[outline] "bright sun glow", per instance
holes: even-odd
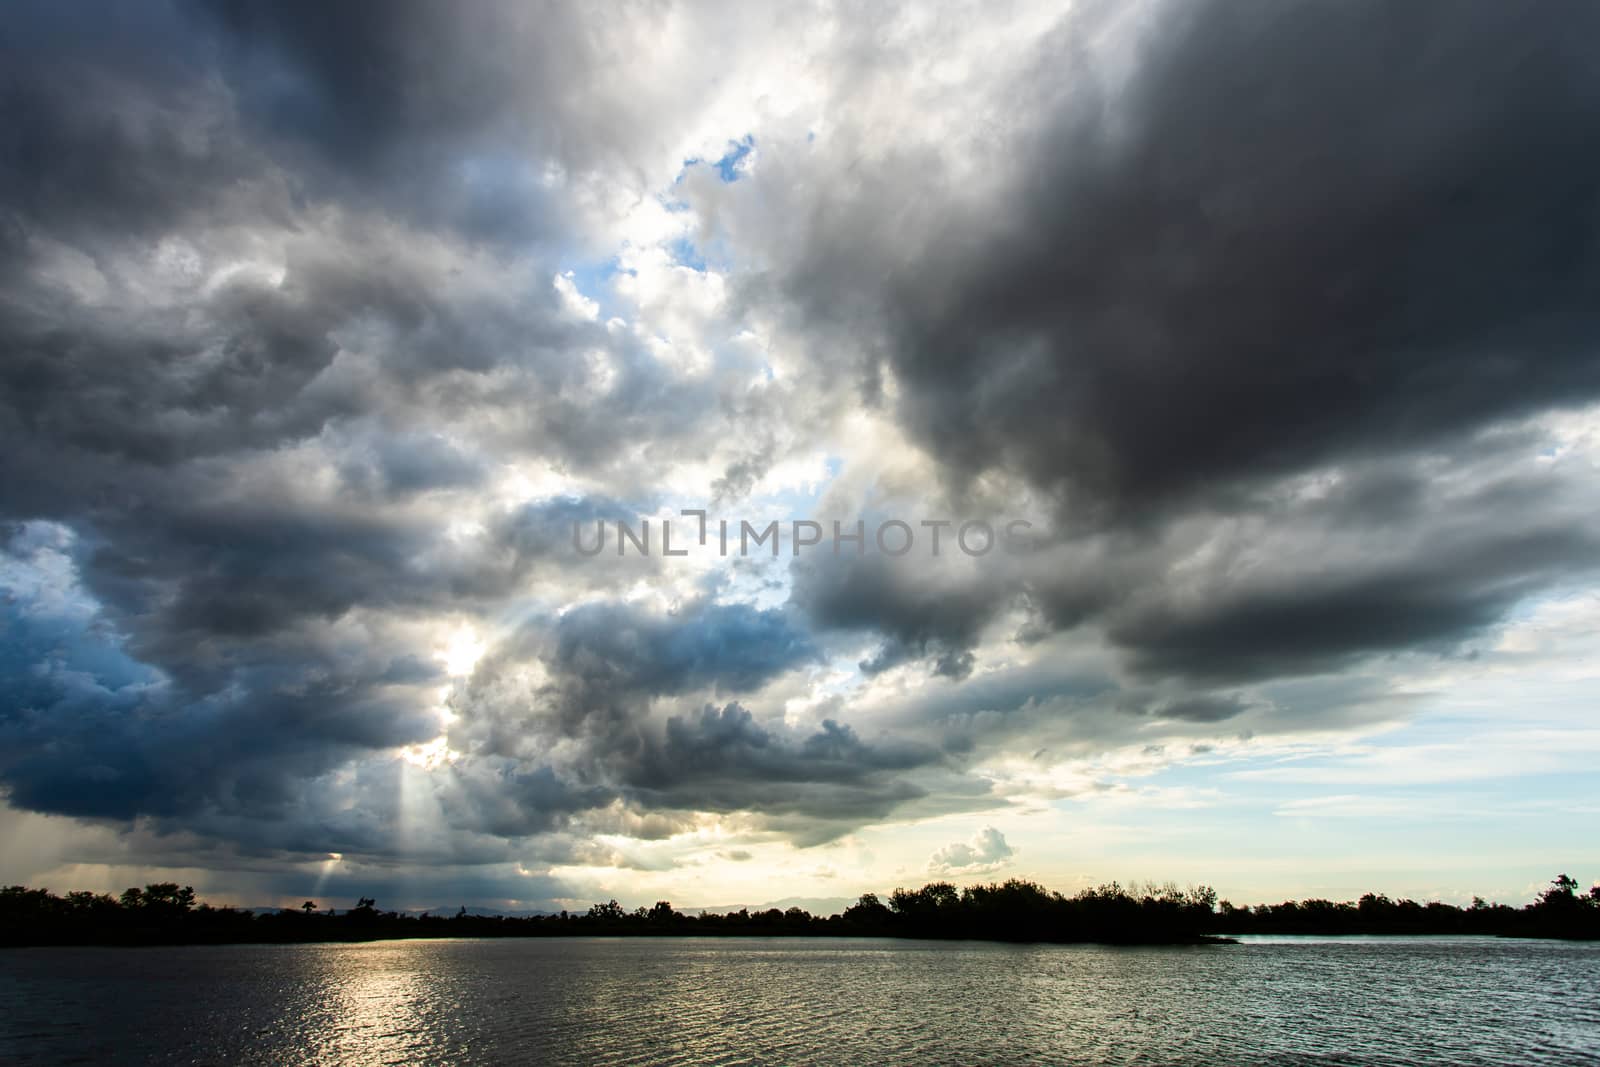
[[[470,674],[486,649],[486,645],[471,624],[461,623],[435,652],[435,657],[443,662],[447,674],[453,677],[464,677]]]
[[[455,759],[459,755],[449,748],[447,736],[442,735],[427,742],[408,746],[399,750],[400,757],[407,762],[423,769],[432,770]]]

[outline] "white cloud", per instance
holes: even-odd
[[[1001,832],[991,826],[982,829],[968,841],[952,843],[942,847],[933,854],[928,865],[929,872],[937,874],[975,874],[986,873],[999,869],[1015,853]]]

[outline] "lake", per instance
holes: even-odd
[[[0,1060],[7,1063],[132,1062],[198,1064],[657,1063],[1462,1064],[1600,1063],[1600,944],[1461,938],[1252,938],[1234,947],[1126,948],[871,940],[664,938],[394,941],[363,944],[105,949],[64,948],[0,950]]]

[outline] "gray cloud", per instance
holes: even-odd
[[[880,647],[860,667],[870,675],[912,660],[930,659],[934,672],[957,680],[972,671],[972,650],[986,624],[1021,590],[1009,576],[998,581],[983,568],[964,568],[952,558],[935,559],[925,554],[895,558],[873,552],[862,556],[819,554],[796,560],[792,568],[794,604],[818,627],[862,631],[882,637]],[[1004,567],[997,559],[995,569]]]
[[[1448,452],[1406,453],[1265,484],[1248,499],[1226,498],[1214,507],[1196,505],[1156,521],[1091,532],[1058,528],[1034,554],[962,566],[950,560],[825,555],[795,562],[793,601],[817,627],[882,635],[881,649],[862,665],[867,672],[922,659],[933,673],[960,677],[978,662],[983,640],[1030,644],[1062,631],[1101,636],[1119,651],[1128,674],[1141,681],[1172,677],[1207,686],[1334,671],[1366,658],[1409,651],[1452,653],[1492,630],[1520,603],[1591,577],[1600,563],[1600,535],[1588,497],[1592,472],[1583,461],[1534,463],[1560,447],[1552,434],[1525,427],[1486,433]],[[1006,632],[998,624],[1020,615],[1025,621]]]
[[[1138,31],[1111,32],[1120,10],[1094,5],[1066,20],[1004,99],[1021,114],[1004,146],[1010,162],[992,197],[966,198],[941,188],[945,170],[876,174],[849,189],[872,200],[820,209],[789,283],[806,308],[859,308],[897,378],[901,420],[954,472],[1009,468],[1065,493],[1074,520],[1138,509],[1341,458],[1413,447],[1502,419],[1595,397],[1600,387],[1591,292],[1599,269],[1592,190],[1600,162],[1588,133],[1600,113],[1600,80],[1579,46],[1597,15],[1584,4],[1458,6],[1304,2],[1258,12],[1222,4],[1168,5]],[[861,217],[906,218],[922,223],[889,236]]]
[[[818,117],[730,109],[717,80],[807,14],[633,4],[621,16],[556,5],[348,4],[335,11],[242,1],[99,7],[91,16],[24,2],[0,32],[0,341],[1,567],[25,578],[0,606],[0,785],[16,807],[140,825],[145,855],[251,863],[324,854],[484,868],[483,891],[511,893],[518,858],[584,860],[586,833],[663,840],[713,811],[810,845],[886,817],[971,810],[1000,802],[970,769],[995,751],[1044,761],[1169,734],[1186,740],[1398,716],[1403,703],[1367,674],[1388,657],[1466,654],[1521,603],[1594,578],[1593,471],[1567,457],[1542,415],[1600,399],[1592,334],[1600,78],[1583,50],[1600,16],[1584,4],[1387,6],[1302,0],[1267,11],[1167,3],[1149,20],[1083,4],[1001,75],[928,90],[921,58],[876,20],[841,26],[821,47]],[[1055,519],[1034,555],[970,561],[828,556],[685,582],[667,561],[571,553],[571,524],[634,519],[695,478],[716,504],[741,501],[787,462],[833,456],[845,412],[890,413],[918,449],[871,489],[951,515],[978,504]],[[709,325],[685,325],[677,294],[655,294],[666,317],[623,323],[551,286],[568,269],[600,303],[640,280],[616,255],[624,216],[698,211],[697,256],[728,259]],[[726,113],[772,123],[749,140],[761,161],[737,178],[676,158]],[[439,629],[465,621],[498,638],[467,679],[435,667]],[[856,659],[862,701],[812,691],[843,649]],[[1000,837],[936,855],[941,870],[973,869],[1003,859]],[[445,731],[450,757],[425,773],[392,757]],[[662,353],[681,344],[710,366],[687,372]],[[538,879],[527,895],[553,899],[572,887]],[[924,46],[947,47],[959,26],[934,26]],[[909,664],[936,677],[897,691]],[[666,28],[698,48],[661,48]]]
[[[569,519],[632,515],[606,498],[527,503],[458,538],[451,525],[505,464],[603,473],[629,467],[623,491],[649,479],[651,458],[722,431],[708,419],[721,386],[675,376],[633,338],[572,316],[548,282],[560,264],[554,239],[574,240],[570,181],[601,166],[634,167],[641,131],[656,129],[639,93],[574,91],[593,71],[607,69],[654,17],[600,26],[567,9],[483,5],[464,15],[442,5],[345,9],[330,18],[283,6],[197,4],[64,17],[42,4],[14,10],[2,38],[13,123],[0,146],[0,444],[8,458],[0,516],[62,523],[77,535],[66,555],[94,618],[64,647],[24,613],[7,623],[5,788],[20,806],[113,819],[153,813],[174,819],[292,814],[311,838],[340,838],[322,812],[294,808],[296,783],[435,732],[427,688],[439,685],[425,637],[409,627],[454,612],[478,617],[521,595],[552,607],[578,592],[636,581],[651,565],[567,573]],[[502,782],[517,809],[578,810],[607,798],[581,787],[564,799],[535,771]],[[699,680],[710,677],[719,648],[682,641],[661,654]],[[794,649],[772,649],[769,660],[722,672],[735,689],[779,665]],[[612,374],[603,388],[584,360],[598,352]],[[276,831],[233,824],[224,832],[276,839]]]
[[[252,647],[209,669],[210,684],[200,689],[141,665],[73,618],[41,617],[10,603],[3,619],[5,700],[0,701],[0,732],[4,739],[0,776],[12,804],[78,816],[127,819],[142,814],[174,819],[242,814],[266,822],[295,808],[304,780],[316,778],[364,752],[426,739],[433,730],[416,691],[420,680],[414,665],[384,657],[378,650],[333,649],[305,639]]]
[[[828,719],[809,734],[759,720],[738,701],[658,716],[653,710],[661,701],[684,695],[755,692],[784,673],[816,661],[817,652],[793,615],[698,601],[665,616],[615,602],[575,607],[546,628],[540,624],[484,659],[454,706],[462,718],[452,726],[452,744],[506,761],[504,774],[468,800],[503,813],[496,832],[523,832],[557,825],[569,814],[621,801],[637,810],[746,812],[789,818],[784,832],[824,841],[924,794],[903,774],[941,761],[937,749],[905,739],[864,740],[849,726]],[[517,682],[536,658],[543,679],[535,684]],[[523,782],[538,783],[539,790],[522,790]]]
[[[936,761],[938,755],[925,746],[906,741],[866,745],[851,728],[828,719],[811,735],[794,739],[757,724],[749,711],[734,702],[720,709],[708,706],[695,715],[668,719],[661,743],[647,750],[629,778],[634,792],[656,804],[698,810],[729,811],[753,810],[780,815],[794,813],[849,823],[885,815],[902,802],[921,795],[921,790],[891,775]]]

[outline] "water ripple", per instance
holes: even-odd
[[[13,950],[0,954],[0,1059],[7,1063],[302,1064],[522,1063],[583,1064],[1106,1064],[1600,1064],[1600,946],[1469,938],[1353,939],[1258,939],[1228,948],[1119,948],[879,941],[665,939],[389,942],[359,945]]]

